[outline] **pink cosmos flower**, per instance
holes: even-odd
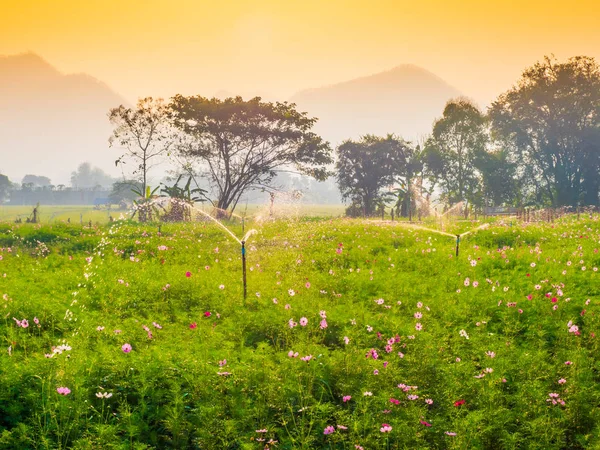
[[[344,395],[342,399],[344,403],[349,401],[352,397],[349,395],[345,396]]]
[[[392,427],[388,424],[384,423],[380,429],[380,432],[384,433],[388,433],[392,431]]]
[[[192,276],[190,275],[192,275],[190,271],[187,271],[185,274],[185,276],[188,278]]]
[[[432,425],[426,421],[422,420],[420,420],[420,423],[426,427],[431,427]]]
[[[56,389],[58,393],[65,396],[71,393],[71,390],[67,387],[59,387]]]
[[[305,317],[302,317],[299,322],[302,327],[303,325],[303,327],[307,325],[308,321],[309,320]]]
[[[132,347],[129,343],[125,343],[122,347],[122,351],[125,353],[130,353],[132,349]]]
[[[205,313],[204,311],[204,317],[210,317],[212,315],[210,311],[206,311]]]
[[[327,435],[331,434],[335,432],[335,428],[332,426],[327,426],[324,430],[323,434]]]
[[[189,326],[190,329],[195,329],[197,328],[197,324],[195,321],[193,324],[192,322]]]
[[[326,329],[328,326],[326,319],[322,319],[320,323],[320,328],[322,329]]]
[[[417,331],[421,331],[423,327],[421,323],[417,323],[415,326],[415,328]]]

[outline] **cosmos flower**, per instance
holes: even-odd
[[[57,393],[58,393],[65,396],[71,393],[71,390],[67,387],[59,387],[56,389]]]

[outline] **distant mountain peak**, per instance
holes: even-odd
[[[43,76],[61,76],[60,72],[44,59],[35,53],[31,52],[22,53],[13,55],[0,55],[0,76],[4,77],[17,74],[21,76],[29,76],[34,75],[38,77]]]
[[[38,173],[48,176],[54,181],[67,182],[70,173],[81,161],[89,161],[105,170],[112,170],[115,150],[108,150],[108,139],[111,129],[107,116],[109,109],[128,102],[101,81],[87,74],[63,74],[40,56],[31,52],[20,54],[0,57],[0,150],[11,149],[11,157],[2,161],[4,173],[17,179],[25,173]]]
[[[292,97],[291,101],[297,104],[299,109],[319,119],[315,129],[326,139],[338,143],[348,138],[357,138],[366,134],[386,135],[388,133],[396,133],[408,139],[416,139],[430,132],[433,121],[440,116],[447,101],[463,94],[434,73],[413,64],[402,64],[385,71],[364,76],[321,87],[300,91]]]

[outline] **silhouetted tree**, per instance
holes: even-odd
[[[0,174],[0,204],[4,203],[8,198],[9,194],[13,187],[13,186],[9,179],[6,175]]]
[[[451,204],[460,201],[472,202],[476,199],[479,186],[479,181],[474,161],[475,155],[485,149],[488,138],[486,131],[486,118],[474,104],[464,99],[456,99],[448,102],[443,112],[443,116],[434,123],[432,134],[426,143],[426,147],[424,156],[429,173],[441,190],[442,198]]]
[[[28,174],[23,177],[22,181],[22,185],[31,185],[31,188],[36,187],[42,187],[51,185],[51,181],[48,177]]]
[[[290,167],[321,180],[329,176],[325,166],[332,162],[330,145],[310,130],[317,120],[297,111],[294,104],[262,102],[259,96],[245,102],[240,96],[223,100],[205,98],[200,96],[188,97],[177,95],[170,104],[176,118],[176,124],[188,137],[187,144],[179,147],[184,156],[198,159],[205,167],[205,173],[218,193],[216,205],[220,209],[233,211],[242,195],[252,189],[270,188],[277,170]]]
[[[141,183],[141,192],[147,192],[147,182],[148,172],[161,161],[161,157],[165,155],[173,145],[175,139],[174,131],[169,118],[169,109],[162,99],[148,98],[139,99],[135,108],[128,108],[122,105],[117,108],[111,109],[109,113],[109,120],[115,127],[109,141],[110,146],[117,145],[127,152],[115,161],[116,165],[123,164],[127,161],[132,161],[136,166],[132,174],[138,177]]]
[[[392,135],[384,138],[366,134],[360,141],[347,140],[338,147],[337,152],[338,159],[336,165],[338,186],[344,200],[348,200],[353,203],[347,211],[348,215],[373,215],[384,194],[384,188],[390,188],[401,174],[406,161],[405,155],[408,151],[408,144]]]
[[[84,162],[79,165],[76,171],[72,172],[71,177],[71,185],[75,188],[90,188],[98,186],[105,187],[110,187],[115,181],[111,176],[107,174],[101,169],[96,167],[92,167],[89,162]]]
[[[520,203],[517,173],[517,163],[513,160],[510,152],[504,149],[500,149],[495,151],[490,151],[482,150],[474,154],[473,160],[473,164],[481,176],[481,189],[478,189],[479,197],[474,202],[479,205],[494,206],[508,205]]]
[[[493,135],[518,156],[531,175],[528,180],[540,192],[544,192],[550,203],[555,206],[576,205],[580,202],[597,205],[600,181],[600,69],[595,59],[587,57],[573,57],[563,64],[546,56],[543,61],[525,70],[516,86],[499,97],[490,107]]]

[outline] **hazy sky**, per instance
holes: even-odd
[[[213,95],[220,90],[247,95],[260,93],[285,99],[302,88],[321,86],[388,69],[403,63],[413,63],[431,71],[483,104],[511,86],[522,70],[547,54],[554,53],[559,59],[582,54],[600,58],[600,6],[597,0],[567,1],[545,0],[495,1],[405,0],[248,0],[0,0],[0,55],[34,51],[64,72],[86,72],[102,80],[130,100],[148,95],[169,97],[175,93]]]

